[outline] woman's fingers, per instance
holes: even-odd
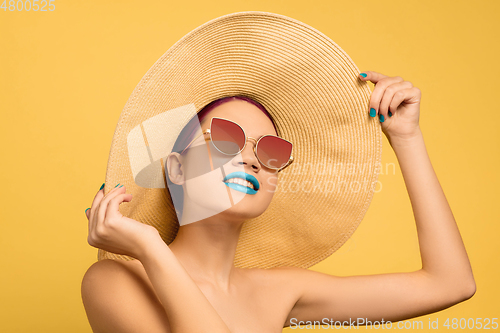
[[[399,83],[405,81],[401,77],[397,76],[398,77],[388,77],[381,80],[377,83],[371,95],[370,100],[369,107],[375,109],[376,115],[382,114],[385,118],[387,115],[387,109],[384,110],[384,114],[380,112],[382,98],[384,97],[385,92],[388,87],[396,83]],[[389,90],[389,95],[391,92]]]
[[[388,117],[393,115],[388,113],[388,109],[391,102],[392,98],[398,89],[394,85],[405,81],[400,76],[390,77],[380,73],[372,71],[365,71],[366,77],[359,75],[363,81],[369,81],[375,83],[375,87],[371,95],[369,105],[369,112],[371,117],[378,116],[382,123]]]
[[[402,90],[414,87],[413,86],[412,83],[407,81],[403,81],[389,85],[383,92],[383,95],[378,108],[378,113],[383,115],[386,119],[391,116],[395,113],[400,103],[396,105],[392,103],[396,94],[397,94],[399,99]],[[391,114],[388,112],[391,111]],[[392,108],[389,107],[392,106]]]
[[[113,189],[103,197],[99,204],[99,206],[97,210],[97,221],[103,221],[106,217],[106,212],[109,201],[111,200],[118,195],[125,192],[125,188],[123,185]]]
[[[367,77],[362,76],[361,74],[359,75],[361,80],[364,81],[369,81],[375,84],[381,80],[385,78],[388,78],[388,76],[384,75],[384,74],[372,71],[364,71],[366,72],[361,72],[367,75],[365,76]]]
[[[372,118],[378,115],[378,120],[382,123],[388,120],[385,124],[382,125],[382,129],[387,137],[412,137],[416,134],[418,134],[421,93],[420,89],[416,87],[410,82],[405,80],[399,76],[391,77],[372,71],[367,71],[359,74],[361,80],[375,83],[375,87],[371,94],[369,104],[369,114]]]
[[[119,205],[123,202],[130,202],[132,199],[132,194],[125,193],[121,193],[113,197],[108,203],[105,218],[120,217],[122,217],[122,215],[119,211]]]
[[[96,222],[94,216],[95,216],[99,206],[104,197],[104,188],[102,185],[101,188],[97,193],[96,196],[95,196],[90,209],[86,211],[86,214],[89,221],[89,232],[93,229]]]
[[[92,230],[95,223],[93,218],[98,207],[100,202],[102,199],[104,195],[104,189],[100,189],[95,196],[90,209],[86,211],[87,216],[89,221],[89,234],[91,230]]]
[[[97,192],[94,198],[91,207],[91,211],[93,207],[97,206],[99,202],[102,198],[104,195],[104,189],[102,189]]]

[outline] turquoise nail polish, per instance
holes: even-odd
[[[376,115],[376,110],[373,108],[371,108],[370,111],[370,115],[371,117],[375,117]]]
[[[104,188],[105,184],[106,183],[103,183],[99,190],[102,190]]]
[[[392,112],[390,110],[388,113],[389,117],[392,117]]]
[[[360,73],[361,76],[365,78],[367,77],[367,74],[365,73]]]
[[[119,182],[115,187],[115,188],[119,185],[121,184]]]
[[[87,210],[91,209],[89,208],[88,207],[85,211],[86,214]]]
[[[123,187],[125,185],[121,185],[119,188]]]
[[[384,120],[385,120],[383,115],[381,113],[379,116],[380,122],[384,122]]]

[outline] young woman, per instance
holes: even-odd
[[[133,200],[132,195],[126,193],[126,184],[115,188],[106,195],[100,189],[86,214],[89,219],[88,244],[114,253],[129,255],[136,261],[100,260],[90,267],[82,281],[82,298],[92,328],[96,332],[280,332],[282,328],[306,321],[323,321],[324,317],[348,327],[360,317],[373,322],[398,321],[442,310],[472,297],[475,292],[475,283],[466,251],[452,213],[430,162],[419,125],[421,91],[400,77],[389,77],[373,71],[368,71],[358,79],[374,83],[375,87],[370,100],[370,116],[379,118],[383,130],[398,158],[412,205],[419,239],[422,267],[418,271],[367,276],[337,277],[296,267],[280,267],[269,269],[238,269],[233,264],[238,237],[244,222],[263,213],[273,198],[276,170],[268,169],[256,156],[254,150],[255,140],[249,140],[239,155],[230,163],[256,178],[261,187],[257,195],[246,194],[243,199],[231,208],[197,222],[181,225],[174,241],[168,247],[154,228],[121,215],[118,209],[120,203]],[[248,136],[257,139],[264,135],[277,135],[272,120],[254,104],[235,99],[217,106],[207,114],[201,124],[203,130],[207,130],[213,117],[224,118],[239,124]],[[172,154],[168,160],[169,180],[183,185],[184,170],[191,163],[196,163],[196,156],[190,156],[188,148],[185,154]],[[189,211],[214,199],[201,197],[191,206],[183,206]],[[200,135],[190,146],[194,147],[205,142]]]

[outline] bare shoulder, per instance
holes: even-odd
[[[125,274],[136,274],[141,272],[141,267],[144,271],[142,264],[137,260],[105,259],[98,261],[91,265],[86,273],[91,273],[95,271],[102,273],[113,273],[122,275]]]
[[[97,261],[90,266],[86,273],[84,277],[91,276],[97,274],[103,273],[107,272],[106,276],[113,272],[117,273],[120,272],[123,274],[125,269],[131,267],[131,261],[120,260],[108,259],[102,259],[104,260]],[[137,260],[132,260],[135,261]]]
[[[136,287],[142,283],[139,269],[137,264],[137,260],[130,261],[109,259],[104,259],[94,263],[89,267],[82,280],[82,291],[88,291],[90,292],[97,288],[99,288],[109,283],[123,283],[122,287],[129,287],[132,282]]]
[[[170,332],[169,326],[166,314],[154,291],[140,270],[142,264],[136,260],[129,261],[105,259],[94,263],[89,267],[82,280],[81,291],[82,299],[89,322],[94,332],[140,332],[144,331],[153,332]]]

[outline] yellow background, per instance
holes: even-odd
[[[84,213],[104,180],[110,144],[119,115],[133,89],[153,63],[179,39],[196,27],[216,17],[237,11],[256,10],[275,12],[297,19],[322,31],[346,51],[361,70],[374,70],[390,76],[399,75],[422,90],[420,123],[431,160],[456,218],[472,264],[477,285],[477,294],[468,301],[437,313],[420,317],[427,328],[428,319],[442,322],[447,318],[500,318],[499,258],[499,151],[498,62],[500,28],[497,22],[500,11],[499,1],[268,1],[55,1],[56,10],[52,12],[14,12],[0,10],[0,59],[1,217],[0,332],[91,332],[81,300],[80,283],[87,268],[96,260],[98,250],[87,244],[87,220]],[[347,244],[335,254],[311,269],[338,275],[359,275],[418,270],[420,262],[416,230],[410,203],[395,155],[384,136],[383,165],[389,165],[389,171],[381,175],[382,190],[376,194],[364,221]],[[394,173],[390,167],[391,162],[397,167]]]

